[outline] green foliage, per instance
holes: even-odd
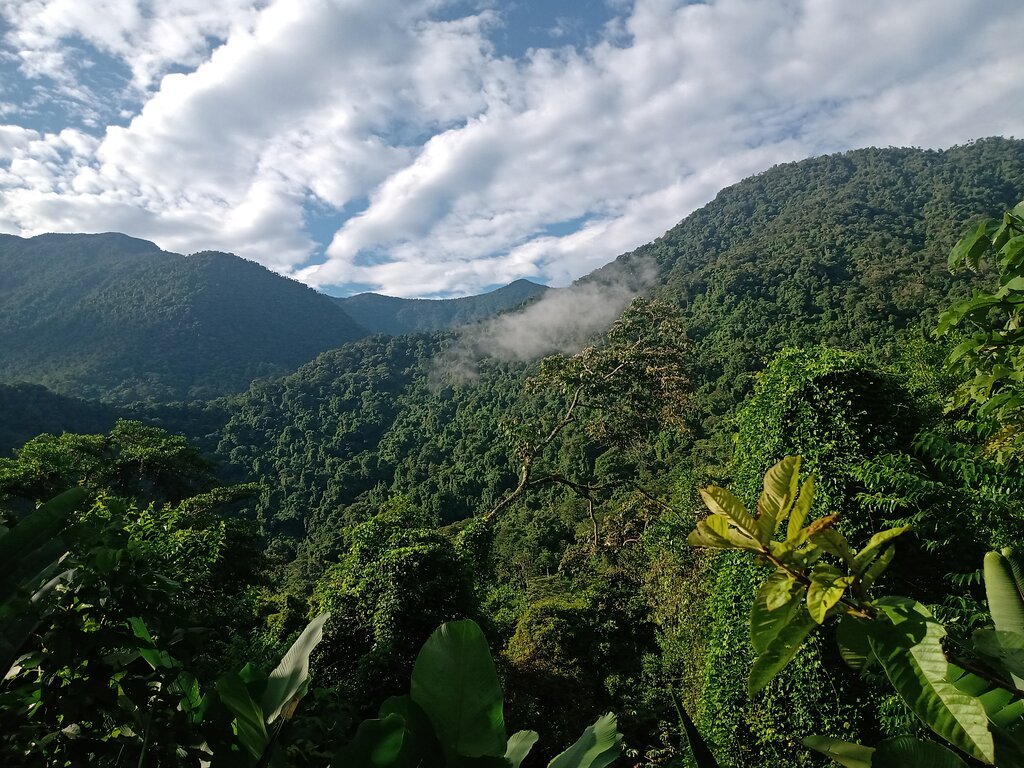
[[[1024,422],[1020,421],[1021,407],[1024,403],[1024,365],[1020,362],[1018,353],[1024,334],[1020,327],[1024,318],[1021,307],[1024,302],[1024,203],[1020,203],[999,220],[987,219],[979,223],[958,241],[950,253],[948,264],[951,271],[961,267],[977,272],[982,261],[994,264],[998,269],[999,287],[992,292],[975,289],[971,298],[956,303],[941,314],[935,334],[941,336],[955,329],[967,336],[948,356],[946,366],[962,381],[951,401],[950,408],[955,409],[970,405],[979,420],[996,422],[999,430],[991,439],[991,450],[1001,456],[1013,454],[1024,440]]]
[[[381,766],[438,768],[468,765],[518,766],[527,756],[538,737],[535,732],[519,732],[507,737],[502,710],[502,694],[486,640],[476,623],[467,620],[444,624],[433,633],[419,653],[413,670],[410,695],[388,699],[380,708],[379,719],[366,721],[358,728],[355,737],[331,765],[342,765],[338,757],[368,756],[370,765]],[[617,732],[615,716],[605,715],[586,728],[578,741],[548,763],[549,768],[607,768],[620,754],[622,736]]]
[[[431,526],[431,517],[400,496],[388,503],[380,513],[347,531],[348,548],[338,563],[327,570],[314,589],[312,601],[317,611],[330,612],[338,619],[329,631],[319,659],[325,680],[340,687],[347,699],[359,702],[374,702],[396,692],[404,681],[422,643],[440,623],[473,614],[475,607],[468,566],[450,538]]]
[[[906,532],[903,528],[879,532],[857,553],[834,527],[834,516],[823,517],[805,527],[793,526],[781,542],[772,538],[785,516],[801,506],[796,491],[800,460],[792,456],[768,470],[756,515],[751,515],[727,491],[711,488],[704,495],[712,516],[700,522],[690,538],[692,545],[755,552],[775,569],[761,587],[751,613],[752,641],[760,653],[751,673],[751,696],[765,686],[789,661],[815,624],[840,615],[846,631],[838,635],[844,658],[861,670],[878,663],[898,695],[930,730],[958,750],[987,765],[1014,766],[1024,757],[1024,691],[1016,687],[1017,649],[1024,646],[1020,620],[1024,613],[1024,582],[1017,581],[1021,566],[1011,552],[990,554],[986,559],[986,578],[997,631],[979,633],[972,653],[985,659],[983,670],[947,657],[946,629],[923,604],[904,597],[871,598],[870,590],[893,556],[892,540]],[[964,764],[948,749],[908,738],[883,742],[875,753],[831,739],[813,739],[805,743],[845,765],[903,765]],[[812,588],[822,580],[820,616],[812,605]],[[806,599],[813,622],[803,617],[803,609],[789,607]],[[784,646],[773,653],[773,642],[785,637]]]

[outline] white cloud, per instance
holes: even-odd
[[[10,26],[5,42],[28,75],[53,78],[83,103],[97,94],[81,90],[68,45],[82,40],[125,64],[139,102],[129,123],[99,131],[52,134],[17,125],[0,127],[0,227],[25,234],[51,230],[120,229],[183,252],[214,248],[234,251],[319,286],[355,283],[398,296],[469,292],[524,276],[541,276],[561,285],[658,235],[728,184],[782,161],[864,145],[947,145],[986,135],[1018,131],[1024,117],[1024,53],[1007,32],[1024,26],[1024,6],[1014,0],[776,0],[720,0],[703,4],[648,0],[613,6],[622,11],[591,48],[536,48],[517,61],[499,55],[489,42],[501,10],[485,10],[455,18],[446,0],[224,0],[97,0],[103,7],[69,0],[0,0],[0,13]],[[320,265],[307,266],[315,246],[303,226],[310,199],[330,209],[370,204],[338,229]],[[577,220],[579,230],[555,235],[551,226]],[[537,45],[553,44],[541,29]]]

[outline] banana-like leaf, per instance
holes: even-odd
[[[762,689],[792,660],[807,637],[818,625],[801,602],[790,620],[782,626],[772,639],[766,644],[765,649],[754,662],[748,680],[748,692],[751,697]]]
[[[444,764],[444,757],[433,730],[433,726],[426,714],[408,695],[387,698],[382,704],[379,710],[379,718],[385,718],[391,715],[400,715],[405,724],[406,733],[405,744],[411,754],[416,756],[416,762],[419,768],[441,768]]]
[[[920,603],[905,598],[887,597],[875,602],[881,618],[871,623],[870,641],[872,650],[898,694],[928,727],[945,740],[970,755],[990,764],[994,762],[994,743],[985,709],[981,701],[957,688],[949,679],[955,673],[945,656],[942,646],[945,630]]]
[[[788,456],[770,468],[765,475],[763,481],[763,490],[759,498],[757,507],[758,515],[757,519],[760,531],[759,540],[765,542],[772,538],[778,529],[788,516],[791,508],[797,496],[799,481],[800,456]]]
[[[622,735],[617,731],[617,723],[615,715],[609,713],[602,716],[592,725],[587,727],[581,737],[573,745],[550,761],[547,768],[605,768],[618,758],[621,750]]]
[[[670,695],[687,737],[688,745],[698,768],[721,768],[704,739],[684,708],[679,704],[671,690]]]
[[[1024,633],[1024,585],[1014,571],[1020,571],[1020,565],[1013,561],[1017,559],[1010,549],[1004,552],[988,552],[984,559],[985,588],[991,614],[997,630],[1011,632]]]
[[[432,634],[419,653],[412,674],[410,697],[425,713],[433,725],[436,736],[448,760],[457,755],[467,757],[494,756],[503,757],[507,747],[503,710],[503,696],[486,639],[476,622],[468,620],[445,623]]]
[[[761,531],[754,517],[750,515],[742,501],[726,489],[715,486],[700,489],[700,494],[705,504],[713,513],[721,515],[730,520],[744,533],[753,539],[760,540]],[[761,544],[766,544],[768,539],[764,539]]]
[[[392,714],[383,718],[361,721],[351,742],[336,753],[331,762],[331,768],[387,768],[406,764],[401,761],[406,732],[404,721],[398,714]]]
[[[832,566],[820,563],[814,566],[810,576],[811,582],[807,589],[807,609],[813,619],[819,624],[823,624],[829,612],[842,598],[846,589],[854,582],[854,576],[845,575]]]
[[[220,700],[234,717],[238,739],[245,750],[255,759],[260,760],[270,743],[270,738],[265,726],[263,709],[253,699],[245,684],[237,673],[227,673],[217,680],[216,689]]]
[[[968,768],[967,763],[954,752],[935,742],[922,740],[909,736],[902,736],[884,740],[877,748],[870,764],[872,768]]]
[[[874,749],[869,747],[824,736],[808,736],[801,740],[804,745],[828,757],[845,768],[871,768]]]
[[[1013,632],[985,629],[980,629],[973,633],[974,648],[981,655],[1000,669],[1005,672],[1008,677],[1013,677],[1019,680],[1024,678],[1024,634]]]
[[[322,639],[323,627],[330,615],[325,613],[312,620],[303,631],[268,678],[261,702],[262,709],[266,714],[267,723],[272,722],[280,716],[290,702],[304,694],[309,682],[309,656]]]
[[[984,573],[986,594],[990,612],[997,631],[1020,635],[1024,638],[1024,565],[1011,549],[1006,548],[1001,552],[988,552],[984,559]],[[1024,688],[1024,676],[1017,673],[1011,673],[1015,685],[1019,688]]]
[[[519,731],[511,736],[508,740],[505,754],[505,758],[510,761],[512,768],[519,768],[523,760],[527,756],[540,736],[534,731]]]
[[[0,540],[0,594],[7,595],[22,586],[32,586],[28,583],[39,576],[40,564],[36,562],[29,563],[31,556],[40,548],[52,546],[52,541],[65,526],[73,513],[80,508],[87,497],[86,491],[81,488],[73,488],[60,494],[31,512],[10,529]],[[53,561],[47,558],[46,566]],[[57,552],[53,559],[61,553]]]

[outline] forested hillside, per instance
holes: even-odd
[[[522,279],[484,294],[453,299],[434,300],[422,299],[405,299],[369,293],[338,299],[344,310],[361,326],[372,332],[396,335],[437,331],[486,319],[500,312],[515,309],[549,289],[545,286]]]
[[[116,638],[77,629],[116,674],[115,647],[129,625],[144,651],[165,650],[180,666],[127,667],[131,701],[143,701],[154,679],[187,669],[222,704],[203,710],[172,686],[167,718],[152,726],[190,755],[197,732],[218,748],[293,764],[326,764],[329,754],[377,755],[385,766],[457,764],[465,758],[504,760],[505,726],[544,734],[523,766],[542,765],[606,711],[616,712],[625,750],[620,764],[786,768],[824,765],[809,747],[871,766],[871,752],[833,739],[876,745],[889,764],[1016,767],[1023,697],[1014,632],[985,588],[1014,582],[1009,564],[994,576],[986,554],[1024,537],[1019,309],[1024,268],[1024,210],[1012,208],[1024,197],[1024,142],[993,138],[946,151],[862,150],[780,166],[733,186],[661,237],[580,282],[613,285],[656,264],[659,276],[616,322],[579,351],[526,362],[489,359],[472,329],[357,340],[319,355],[293,372],[208,404],[135,406],[129,415],[188,435],[220,464],[219,478],[241,485],[213,491],[211,470],[178,438],[125,421],[105,435],[38,438],[0,466],[0,495],[20,503],[78,479],[95,494],[91,519],[115,526],[127,561],[145,551],[176,587],[139,570],[146,606],[130,602],[135,577],[108,585],[102,536],[75,554],[88,577],[78,602],[60,597],[46,627],[78,626],[77,609]],[[434,626],[466,617],[478,622],[499,672],[487,698],[504,713],[500,731],[481,748],[451,745],[434,709],[437,743],[420,730],[433,695],[422,670],[440,653]],[[12,755],[27,738],[59,757],[85,755],[85,742],[63,729],[75,717],[93,754],[147,754],[136,725],[112,735],[80,714],[46,704],[34,720],[9,711],[0,746]],[[254,660],[268,668],[311,617],[331,614],[313,657],[313,688],[294,724],[271,739],[259,706],[270,701]],[[46,684],[104,688],[106,669],[73,674],[44,655],[4,690],[19,702],[37,701]],[[84,431],[104,431],[109,412],[80,403]],[[589,732],[596,753],[614,757],[618,741]],[[215,627],[221,667],[197,639]],[[191,611],[194,634],[176,634],[171,618]],[[153,618],[152,636],[126,620],[140,612]],[[935,762],[949,743],[968,762]],[[121,615],[94,610],[103,589]],[[91,692],[113,723],[119,705]],[[956,719],[957,698],[977,717]],[[44,397],[21,388],[9,402]],[[490,681],[491,667],[480,661],[473,674]]]
[[[366,334],[328,297],[230,254],[207,252],[186,257],[160,251],[154,244],[121,235],[48,235],[25,239],[4,235],[0,242],[0,380],[40,383],[60,393],[119,402],[153,399],[160,401],[207,399],[243,389],[254,379],[287,373],[321,352]]]

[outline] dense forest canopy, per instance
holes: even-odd
[[[29,655],[0,690],[0,749],[10,764],[155,763],[197,765],[209,748],[227,765],[328,764],[333,758],[384,766],[456,764],[602,766],[622,752],[624,765],[822,766],[801,740],[811,736],[880,746],[869,758],[911,760],[899,750],[961,750],[948,765],[1018,765],[1001,750],[1020,736],[1014,636],[986,591],[1009,583],[980,570],[989,550],[1012,546],[1023,535],[1017,314],[1024,235],[1016,205],[1024,195],[1024,141],[990,139],[944,151],[865,149],[777,167],[732,187],[654,242],[624,256],[564,293],[646,277],[646,293],[576,350],[538,360],[495,360],[471,343],[473,328],[322,343],[325,350],[287,375],[253,381],[240,393],[205,402],[172,402],[202,393],[126,386],[114,367],[89,367],[92,386],[119,405],[66,398],[29,385],[0,388],[4,410],[0,489],[10,537],[29,521],[48,520],[77,576],[50,588],[38,626],[16,636]],[[965,726],[916,710],[897,657],[943,648],[955,642],[999,690],[1000,708]],[[851,670],[834,634],[844,604],[863,622],[887,620],[873,603],[875,593],[901,599],[933,645],[897,645],[886,625],[842,624],[867,633],[873,663]],[[464,741],[453,736],[435,688],[456,648],[472,657],[481,710]],[[266,673],[299,637],[291,661],[313,673],[294,720],[279,715]],[[777,469],[810,493],[780,492],[777,514],[794,515],[791,551],[756,527]],[[113,288],[82,283],[90,298],[36,298],[92,307]],[[264,375],[229,355],[216,361],[238,379]],[[80,368],[73,357],[50,360],[54,386]],[[28,512],[66,487],[80,485],[82,497]],[[13,318],[32,313],[30,269]],[[0,620],[35,615],[30,603],[10,602]],[[65,635],[102,664],[87,665],[60,639]],[[956,696],[980,696],[976,678],[963,677]],[[155,256],[126,238],[125,260]],[[812,747],[836,756],[839,741],[812,741]],[[975,238],[946,258],[969,224]],[[747,631],[758,614],[775,635]],[[113,334],[124,352],[139,340]],[[966,365],[943,365],[953,348]]]

